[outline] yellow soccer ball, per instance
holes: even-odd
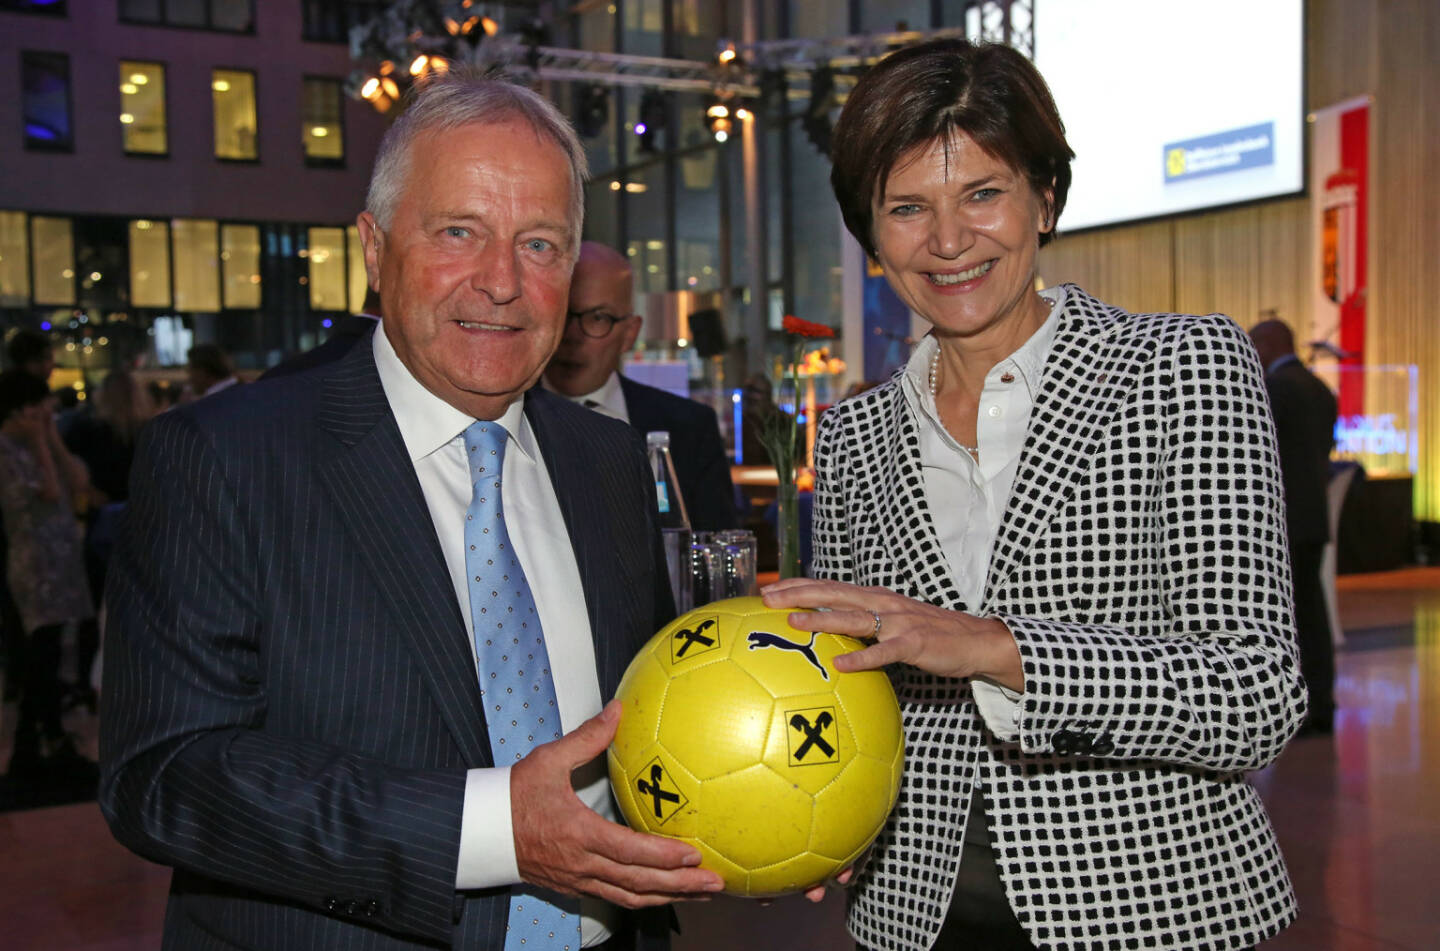
[[[721,874],[729,894],[754,897],[780,895],[816,885],[852,864],[880,831],[897,797],[903,761],[903,738],[899,708],[891,685],[883,672],[837,673],[833,657],[861,648],[860,641],[839,634],[798,632],[786,622],[787,610],[767,609],[759,598],[735,598],[710,604],[683,615],[652,638],[629,666],[616,694],[623,702],[621,721],[608,754],[609,778],[622,812],[631,828],[685,840],[701,850],[703,866]]]

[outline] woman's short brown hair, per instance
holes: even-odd
[[[1054,236],[1053,226],[1063,209],[1071,179],[1070,162],[1075,155],[1066,142],[1063,125],[1046,82],[1028,59],[1008,46],[948,38],[931,41],[897,51],[862,75],[841,112],[833,133],[831,183],[848,229],[873,259],[874,255],[872,201],[882,192],[897,161],[918,146],[963,132],[987,153],[1022,173],[1041,200],[1049,189],[1053,196],[1048,209],[1052,230],[1039,236],[1042,246]]]

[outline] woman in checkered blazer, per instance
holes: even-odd
[[[815,454],[814,575],[767,587],[768,605],[829,608],[828,614],[792,614],[792,624],[871,637],[874,644],[835,663],[842,671],[889,667],[905,714],[907,764],[899,803],[850,891],[849,928],[863,948],[1231,949],[1252,947],[1294,919],[1296,903],[1271,825],[1246,773],[1272,762],[1305,717],[1305,692],[1298,670],[1275,438],[1258,361],[1246,335],[1223,315],[1128,314],[1068,284],[1036,293],[1037,249],[1051,239],[1068,191],[1072,154],[1044,79],[1013,49],[941,39],[894,54],[861,77],[834,130],[832,182],[847,225],[902,299],[933,328],[890,382],[836,406],[822,419]]]

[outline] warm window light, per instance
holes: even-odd
[[[379,67],[379,72],[382,77],[391,75],[395,69],[395,63],[390,60],[383,60]]]
[[[132,124],[134,121],[134,115],[127,113],[122,113],[119,118],[122,124]]]
[[[438,74],[442,74],[448,72],[449,68],[449,61],[441,57],[436,57],[432,56],[429,63],[431,70]]]
[[[425,54],[421,54],[410,64],[409,71],[412,76],[420,76],[425,71],[429,61],[429,57]]]
[[[138,92],[138,88],[136,84],[127,82],[121,85],[120,89],[124,95],[133,95]]]
[[[487,15],[480,20],[483,31],[488,36],[493,36],[497,34],[499,29],[499,23]]]
[[[381,78],[381,85],[386,95],[393,99],[400,99],[400,91],[397,83],[392,79],[388,77]]]
[[[135,223],[137,230],[149,230],[153,225],[151,221],[147,220],[137,220]]]
[[[217,92],[228,92],[231,88],[228,80],[222,79],[216,79],[212,84],[213,89]]]
[[[312,136],[319,138],[326,137],[328,134],[328,128],[321,126],[314,126],[311,131]]]
[[[610,189],[613,191],[617,191],[621,190],[622,186],[619,181],[612,181],[610,184]]]
[[[448,33],[453,36],[461,33],[461,24],[447,15],[444,19],[444,25]]]
[[[723,104],[717,103],[709,107],[707,111],[707,116],[714,118],[723,117],[729,116],[729,108]]]
[[[625,192],[633,194],[638,194],[645,193],[649,188],[645,183],[631,182],[625,184]]]
[[[723,143],[728,140],[728,132],[724,129],[717,129],[714,133],[714,137],[717,142]]]
[[[682,338],[677,339],[677,348],[684,348],[688,346],[689,342],[687,339],[682,337]]]
[[[360,92],[361,97],[367,100],[371,100],[380,94],[381,80],[376,77],[370,77],[362,86]]]
[[[148,78],[144,73],[132,73],[130,77],[130,82],[136,85],[144,85],[148,82]]]
[[[647,241],[646,244],[647,249],[652,250],[661,250],[664,246],[664,241],[652,239]]]
[[[747,121],[753,118],[753,114],[746,107],[738,107],[735,111],[735,116],[743,121]]]

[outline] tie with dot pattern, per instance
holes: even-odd
[[[464,438],[473,490],[465,525],[466,566],[479,678],[494,762],[498,766],[512,765],[536,746],[563,735],[543,632],[533,596],[510,540],[503,515],[501,481],[508,432],[499,423],[481,420],[467,428]],[[579,900],[523,883],[512,887],[505,951],[548,949],[580,951]]]

